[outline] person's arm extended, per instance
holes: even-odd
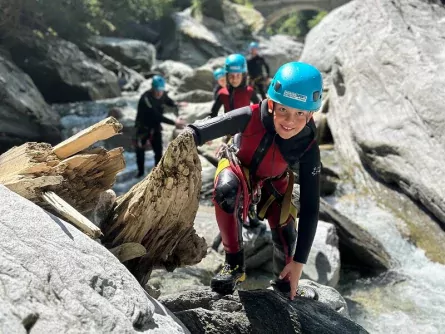
[[[165,105],[166,105],[173,108],[173,112],[176,117],[180,116],[179,115],[179,108],[177,104],[167,95],[165,97]]]
[[[147,96],[145,96],[144,99],[145,104],[148,109],[146,112],[148,113],[148,117],[152,119],[156,122],[160,123],[164,123],[172,125],[175,125],[175,122],[172,120],[166,117],[160,112],[154,109]]]
[[[249,105],[229,112],[223,115],[196,122],[187,126],[193,130],[197,147],[211,140],[222,137],[226,135],[232,135],[244,131],[252,116],[252,111]]]
[[[212,106],[211,111],[210,117],[212,118],[216,117],[223,103],[222,102],[219,96],[217,96]]]
[[[320,159],[320,153],[318,145],[314,144],[309,151],[307,151],[299,165],[300,195],[300,215],[298,227],[298,235],[297,244],[294,257],[294,261],[300,263],[305,264],[309,255],[315,235],[318,223],[320,195],[320,172],[321,168]]]
[[[266,71],[268,77],[270,77],[270,70],[269,66],[266,62],[264,58],[262,58],[263,62],[263,66],[265,67]]]

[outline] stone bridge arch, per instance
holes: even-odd
[[[348,0],[252,0],[252,3],[257,10],[262,13],[266,20],[266,27],[274,23],[284,16],[292,12],[304,10],[330,11],[350,1]]]

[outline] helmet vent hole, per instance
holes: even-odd
[[[321,96],[320,97],[320,93],[319,91],[315,91],[313,94],[313,101],[318,101],[318,100]]]
[[[280,82],[277,81],[274,85],[274,89],[277,93],[280,89],[281,87],[282,86]]]

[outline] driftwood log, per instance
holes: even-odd
[[[44,143],[27,143],[11,149],[0,156],[0,183],[22,196],[60,217],[70,222],[92,238],[102,237],[102,242],[120,261],[125,263],[140,282],[144,284],[154,268],[163,266],[170,270],[177,267],[199,263],[206,254],[207,246],[204,238],[198,236],[192,226],[198,209],[201,186],[201,166],[193,136],[189,133],[182,133],[169,145],[159,165],[143,180],[137,184],[124,195],[115,199],[111,189],[116,180],[116,174],[125,168],[125,164],[122,147],[108,151],[103,148],[88,148],[96,142],[112,137],[120,132],[123,127],[114,117],[110,117],[78,133],[55,147]],[[96,225],[87,219],[85,215],[92,217]]]
[[[111,188],[115,182],[117,173],[125,168],[125,162],[122,148],[118,148],[108,151],[101,147],[85,150],[97,141],[106,139],[119,133],[123,126],[116,119],[110,117],[82,131],[54,147],[45,143],[37,143],[29,142],[11,149],[0,156],[0,183],[22,196],[51,211],[51,207],[42,195],[47,191],[52,191],[83,215],[93,210],[101,193]]]
[[[103,244],[110,249],[129,242],[142,244],[148,252],[142,257],[128,262],[127,267],[144,286],[153,269],[161,266],[171,270],[177,267],[199,263],[206,254],[207,246],[204,238],[198,236],[192,225],[198,209],[201,186],[201,165],[193,138],[190,133],[184,132],[170,143],[159,164],[147,177],[122,196],[117,198],[116,204],[108,221],[101,225],[104,235]]]

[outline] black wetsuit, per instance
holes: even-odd
[[[268,64],[265,62],[264,58],[259,55],[257,55],[247,60],[248,74],[250,78],[250,83],[254,89],[260,93],[262,99],[266,99],[265,89],[263,81],[263,66],[266,70],[267,76],[270,77],[270,70]]]
[[[136,147],[136,154],[139,176],[144,174],[145,151],[144,146],[149,139],[155,156],[155,165],[158,164],[162,156],[162,128],[161,123],[165,123],[175,125],[174,121],[164,116],[164,105],[166,105],[174,108],[175,115],[178,116],[178,106],[168,95],[165,91],[161,98],[157,99],[154,96],[152,90],[147,90],[141,97],[138,104],[138,108],[135,125],[136,131],[136,140],[141,142],[142,147]]]
[[[252,180],[271,177],[270,182],[279,182],[284,179],[286,167],[298,173],[300,185],[300,203],[298,237],[291,216],[285,224],[277,226],[277,211],[265,214],[271,226],[274,244],[278,251],[274,253],[274,271],[277,275],[291,259],[301,263],[306,263],[314,238],[318,222],[320,189],[320,172],[321,168],[319,147],[315,140],[315,122],[311,119],[302,131],[292,138],[285,140],[278,136],[274,128],[272,115],[268,113],[267,102],[237,109],[221,116],[189,125],[193,130],[197,145],[202,145],[207,141],[227,135],[234,135],[240,132],[240,143],[237,155],[243,166],[249,168]],[[234,253],[242,246],[233,221],[239,201],[240,187],[240,178],[233,174],[230,168],[225,168],[215,177],[215,206],[218,223],[227,253]],[[278,202],[283,193],[274,193],[274,189],[267,189],[267,181],[264,185],[264,193],[272,192]],[[262,196],[260,204],[268,199]]]

